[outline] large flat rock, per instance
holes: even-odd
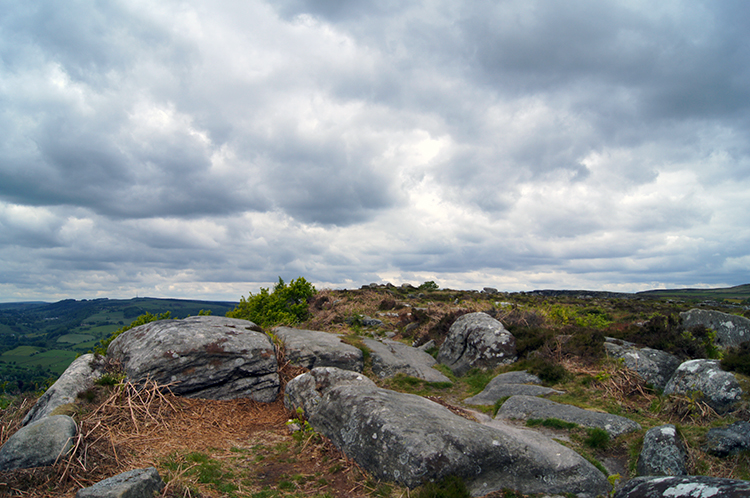
[[[378,478],[399,483],[412,488],[430,480],[439,480],[448,475],[463,477],[473,497],[506,488],[526,493],[570,493],[591,497],[608,492],[611,488],[605,476],[579,455],[564,446],[533,432],[506,426],[502,428],[489,427],[455,415],[443,406],[418,396],[378,388],[372,381],[352,372],[342,374],[332,369],[315,369],[292,380],[287,386],[285,402],[290,409],[303,408],[313,428],[328,437],[347,455]]]
[[[279,391],[278,368],[274,346],[269,337],[250,321],[216,316],[195,316],[179,320],[161,320],[130,329],[119,336],[109,345],[107,354],[122,362],[128,378],[135,382],[142,382],[148,379],[162,385],[170,384],[170,389],[176,394],[195,398],[216,399],[250,398],[258,401],[269,402],[274,401]]]
[[[331,333],[285,327],[276,327],[271,332],[284,342],[285,358],[295,365],[310,369],[317,367],[325,367],[329,366],[359,372],[363,371],[364,359],[362,351],[354,346],[344,343],[339,335]]]
[[[551,394],[563,394],[563,392],[550,388],[538,385],[541,382],[539,378],[522,370],[521,372],[509,372],[496,376],[490,381],[482,392],[474,396],[465,399],[463,403],[474,405],[494,405],[495,402],[505,397],[517,395],[539,396],[543,396]]]
[[[559,403],[549,400],[532,396],[517,395],[509,398],[499,409],[496,418],[505,419],[518,419],[522,420],[554,418],[586,427],[603,429],[613,438],[623,434],[642,429],[639,424],[627,418],[611,414],[582,409],[574,406]]]
[[[398,373],[422,379],[429,382],[451,382],[450,379],[432,367],[438,363],[431,355],[420,349],[412,347],[396,341],[386,339],[382,340],[364,339],[364,343],[370,350],[373,372],[381,378],[392,377]]]
[[[638,477],[625,482],[621,488],[615,493],[614,498],[747,498],[750,494],[750,482],[746,481],[700,476],[669,476],[667,477]]]

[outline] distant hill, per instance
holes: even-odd
[[[698,300],[711,300],[719,302],[725,301],[737,304],[744,302],[750,305],[750,284],[745,284],[727,288],[703,289],[696,289],[692,288],[680,289],[653,290],[640,292],[636,293],[636,296],[641,297],[668,299]]]
[[[101,340],[107,338],[116,330],[131,323],[135,318],[146,313],[158,314],[170,312],[173,319],[197,315],[203,310],[222,317],[238,303],[210,301],[148,298],[144,297],[125,300],[109,299],[79,300],[70,299],[52,303],[29,302],[19,303],[0,303],[0,393],[4,382],[8,382],[10,386],[20,385],[21,390],[36,389],[48,378],[54,378],[64,371],[76,355],[89,351]]]

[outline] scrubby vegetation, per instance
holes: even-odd
[[[287,286],[280,276],[278,282],[270,294],[268,288],[261,288],[258,294],[251,294],[246,298],[242,297],[239,304],[234,310],[227,313],[228,317],[244,319],[249,320],[264,328],[280,324],[289,325],[296,324],[309,318],[308,302],[316,293],[316,288],[302,277],[292,280]]]

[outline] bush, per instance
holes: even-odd
[[[303,277],[299,277],[288,285],[280,277],[271,294],[267,288],[261,288],[259,293],[254,296],[251,292],[247,299],[243,297],[235,309],[227,313],[227,317],[249,320],[264,328],[280,324],[292,325],[303,321],[309,317],[308,304],[308,299],[312,298],[317,292],[313,285],[306,281]]]
[[[721,367],[725,370],[739,373],[750,376],[750,342],[746,342],[735,347],[731,347],[726,350],[721,361]]]
[[[589,447],[595,449],[605,449],[608,447],[610,439],[609,434],[604,430],[600,428],[590,428],[586,430],[588,435],[584,442],[584,444]]]

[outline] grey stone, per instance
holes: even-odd
[[[85,354],[74,360],[57,380],[39,399],[23,419],[22,424],[27,425],[51,414],[59,407],[75,402],[78,395],[94,386],[94,381],[104,373],[102,362],[96,359],[94,354]]]
[[[710,454],[720,457],[727,457],[750,449],[750,423],[743,421],[739,421],[724,427],[710,429],[706,435],[706,440],[705,451]]]
[[[553,394],[563,394],[563,392],[546,387],[540,386],[541,381],[537,376],[530,374],[525,371],[514,371],[501,374],[495,377],[490,381],[482,392],[464,400],[464,403],[474,405],[494,405],[494,403],[502,398],[517,395],[542,396]]]
[[[153,467],[149,467],[142,469],[137,469],[122,473],[94,484],[94,485],[80,490],[75,494],[76,498],[153,498],[159,494],[165,485],[157,470]]]
[[[681,362],[679,358],[669,353],[649,348],[640,348],[631,343],[610,338],[607,339],[604,345],[608,355],[613,358],[623,360],[625,367],[636,372],[644,381],[659,389],[663,390]]]
[[[643,446],[637,464],[637,471],[640,476],[650,475],[655,476],[660,475],[671,476],[687,474],[686,461],[686,453],[684,445],[678,434],[675,425],[668,424],[649,429],[644,437]]]
[[[452,382],[447,377],[432,367],[437,364],[436,360],[429,354],[421,350],[393,340],[382,340],[364,339],[364,344],[369,348],[372,361],[372,370],[379,378],[388,378],[400,373],[425,380],[429,382]]]
[[[362,325],[366,327],[382,327],[384,326],[384,322],[382,320],[374,318],[368,316],[364,316],[362,319]]]
[[[284,342],[286,359],[295,365],[310,369],[317,367],[332,366],[347,370],[361,372],[364,365],[363,353],[357,347],[344,343],[339,335],[320,331],[315,331],[285,327],[276,327],[271,331]]]
[[[170,389],[176,394],[194,398],[215,399],[251,398],[257,401],[268,402],[275,400],[279,390],[278,369],[274,347],[269,337],[263,333],[251,321],[215,316],[196,316],[178,320],[161,320],[130,329],[116,338],[108,347],[108,355],[121,361],[129,379],[135,382],[142,382],[149,379],[162,385],[171,384]]]
[[[621,416],[582,409],[574,406],[558,403],[545,399],[532,396],[517,395],[509,398],[499,409],[496,418],[507,419],[518,419],[522,420],[554,418],[586,427],[603,429],[613,438],[623,434],[642,429],[639,424],[627,418]]]
[[[741,344],[750,340],[750,319],[740,316],[709,310],[693,309],[686,312],[680,313],[683,327],[688,328],[701,325],[714,330],[717,334],[715,344],[719,347],[724,348]]]
[[[66,456],[73,446],[73,439],[77,433],[77,427],[75,421],[67,415],[56,415],[44,417],[21,428],[7,440],[0,450],[0,471],[47,466],[54,464],[58,459]]]
[[[504,328],[502,324],[485,313],[479,312],[462,315],[451,326],[447,337],[441,346],[437,358],[438,362],[446,365],[457,375],[463,375],[473,367],[492,369],[499,365],[513,363],[516,359],[516,349],[514,336]]]
[[[452,413],[443,406],[418,396],[386,390],[352,372],[334,375],[331,369],[315,369],[288,382],[285,399],[290,409],[303,406],[312,427],[332,440],[345,454],[378,478],[399,483],[412,488],[430,480],[438,480],[448,475],[463,477],[473,497],[505,488],[514,489],[524,493],[576,493],[582,496],[605,494],[611,487],[603,474],[575,452],[534,432],[505,426],[504,430],[470,421]],[[318,400],[310,404],[304,400],[312,398]]]
[[[637,477],[626,482],[622,486],[615,494],[613,498],[661,498],[665,497],[674,498],[747,498],[750,494],[750,482],[746,481],[700,476],[676,476],[658,477],[651,476],[647,477]]]
[[[742,391],[734,375],[721,369],[718,360],[697,359],[684,362],[677,369],[665,387],[664,394],[690,394],[696,391],[703,393],[703,400],[719,414],[727,413],[741,399]]]

